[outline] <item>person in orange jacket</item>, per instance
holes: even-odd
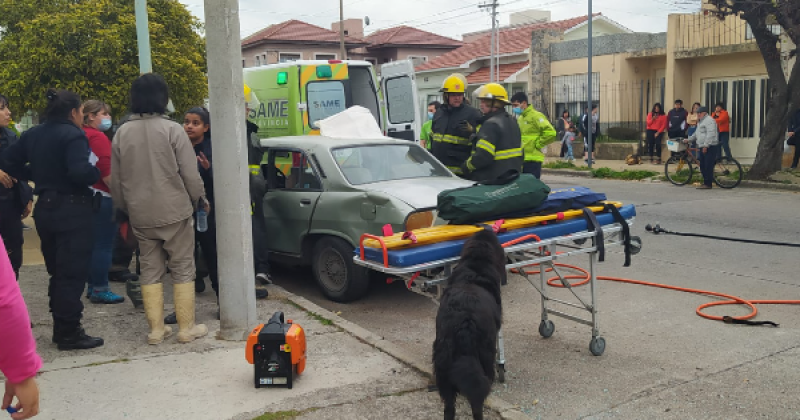
[[[716,121],[719,131],[719,146],[718,158],[721,159],[724,152],[726,158],[733,158],[731,151],[729,142],[730,138],[730,118],[729,114],[725,109],[724,104],[721,102],[716,105],[714,114],[712,116]]]
[[[646,123],[648,152],[651,164],[661,164],[661,138],[667,126],[667,118],[660,103],[656,103],[653,107],[651,113],[648,114]]]

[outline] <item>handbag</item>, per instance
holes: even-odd
[[[485,182],[477,183],[471,186],[443,191],[438,195],[437,202],[438,217],[456,224],[468,224],[488,221],[501,215],[538,207],[546,200],[550,192],[550,188],[531,174],[521,174],[515,170],[510,170],[496,179]]]

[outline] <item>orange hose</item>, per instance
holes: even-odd
[[[696,310],[697,315],[707,319],[720,321],[724,320],[721,316],[707,315],[702,310],[713,306],[737,304],[748,306],[751,310],[750,314],[731,318],[739,320],[745,320],[753,318],[758,314],[758,310],[755,305],[760,304],[800,304],[800,300],[747,300],[731,295],[715,292],[642,281],[629,279],[605,276],[597,276],[597,280],[613,281],[641,285],[685,292],[704,295],[722,297],[730,300],[706,303],[699,306]],[[571,285],[574,287],[584,285],[590,282],[590,275],[587,270],[576,266],[559,263],[553,264],[559,267],[571,269],[583,273],[583,275],[572,275],[564,276],[564,279],[570,279],[581,280]],[[547,280],[547,284],[552,287],[565,288],[560,282],[560,277],[556,276]],[[525,273],[529,275],[539,274],[541,271],[525,270]],[[515,269],[511,272],[518,273],[518,270]],[[549,268],[545,272],[549,272],[553,270]],[[536,264],[528,267],[534,267],[540,264]]]

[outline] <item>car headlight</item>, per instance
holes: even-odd
[[[430,227],[433,226],[435,219],[434,212],[431,210],[425,211],[415,212],[408,215],[405,222],[405,231],[409,231],[417,229]]]

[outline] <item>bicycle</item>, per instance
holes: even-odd
[[[692,152],[696,152],[700,149],[690,146],[683,142],[684,138],[676,138],[667,140],[667,147],[672,153],[672,155],[665,164],[665,174],[668,180],[673,184],[679,186],[685,185],[693,180],[695,169],[693,165],[700,166],[699,161]],[[739,162],[732,158],[725,157],[717,159],[714,166],[713,179],[716,184],[721,188],[730,189],[739,185],[743,178],[743,171]]]

